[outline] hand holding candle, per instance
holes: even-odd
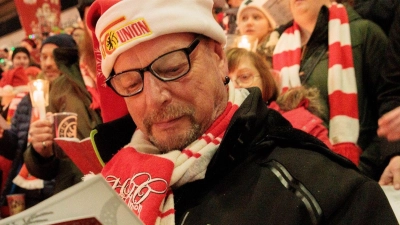
[[[31,81],[29,84],[31,99],[33,107],[37,108],[39,112],[39,118],[42,119],[46,119],[46,110],[45,108],[48,104],[48,94],[49,84],[47,80],[43,80],[39,79],[37,80]]]

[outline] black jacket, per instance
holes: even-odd
[[[3,190],[1,190],[0,201],[0,205],[4,205],[6,202],[6,195],[11,194],[13,185],[12,181],[18,173],[20,168],[23,163],[23,154],[27,147],[28,135],[31,119],[31,112],[32,106],[29,94],[23,97],[16,110],[12,119],[11,126],[10,130],[5,130],[3,134],[3,138],[0,139],[0,154],[9,159],[13,161],[9,174],[5,174],[3,179],[7,179],[5,186]]]
[[[233,117],[219,148],[208,167],[205,179],[186,184],[174,191],[176,224],[398,224],[391,208],[380,186],[374,181],[360,174],[355,166],[349,161],[337,155],[328,149],[317,139],[299,130],[294,129],[278,112],[267,108],[262,99],[258,89],[251,89],[251,93],[240,107]],[[113,139],[118,132],[127,132],[124,128],[130,117],[125,117],[119,122],[115,121],[110,128],[107,123],[99,126],[95,138],[97,149],[103,157],[103,161],[108,161],[114,152],[103,148],[104,138],[122,143],[122,138]],[[134,131],[134,126],[128,126],[130,131]]]
[[[393,1],[394,13],[394,17],[391,26],[389,34],[389,43],[386,50],[386,57],[382,75],[384,80],[385,80],[384,85],[380,87],[378,99],[378,103],[380,104],[379,111],[380,116],[400,106],[400,34],[399,36],[400,28],[400,1]],[[382,141],[380,150],[382,159],[385,160],[385,165],[388,164],[391,158],[396,155],[400,155],[400,141],[388,142],[386,139]]]
[[[372,21],[379,25],[384,31],[387,35],[389,33],[392,23],[396,13],[395,10],[398,0],[356,0],[355,2],[354,9],[364,18]]]

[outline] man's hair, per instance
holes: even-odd
[[[84,15],[85,9],[86,7],[90,7],[94,1],[95,0],[79,0],[78,3],[77,8],[81,19],[84,20],[85,20]]]

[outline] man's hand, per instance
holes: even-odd
[[[394,156],[390,161],[388,165],[385,169],[380,178],[379,183],[381,185],[393,185],[396,190],[400,190],[400,156]]]
[[[400,140],[400,107],[398,107],[383,115],[378,121],[378,123],[379,127],[377,132],[378,136],[386,138],[389,141],[395,141]]]
[[[3,138],[4,129],[0,127],[0,139]]]
[[[53,127],[51,122],[47,120],[38,120],[31,123],[29,132],[30,138],[31,143],[35,151],[39,153],[41,156],[46,158],[51,156],[54,154],[52,149],[53,141]]]

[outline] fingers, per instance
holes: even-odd
[[[53,134],[52,125],[49,121],[45,120],[38,120],[31,123],[29,131],[29,134],[31,137],[33,139],[43,134]]]
[[[392,158],[390,162],[391,166],[391,171],[393,178],[393,182],[392,182],[395,189],[398,190],[400,189],[400,156],[396,156]]]
[[[53,146],[53,137],[54,139],[52,127],[52,123],[46,120],[37,120],[32,123],[30,127],[29,133],[30,137],[29,139],[35,151],[39,153],[41,156],[45,157],[49,157],[53,155],[52,144]]]
[[[386,167],[386,168],[382,174],[379,181],[379,185],[383,186],[386,185],[391,185],[392,183],[393,177],[388,167]]]
[[[378,121],[379,127],[377,131],[378,136],[387,138],[389,141],[393,141],[400,140],[400,107],[397,107],[397,108],[383,115]]]
[[[30,126],[30,130],[35,129],[44,128],[42,127],[47,127],[51,128],[52,124],[50,121],[46,120],[37,120],[33,122],[32,122]]]
[[[400,190],[400,170],[395,170],[393,173],[393,180],[392,184],[396,190]]]
[[[400,115],[400,107],[398,107],[390,111],[385,114],[378,120],[378,124],[381,125],[381,124],[385,124],[389,123],[395,119]]]
[[[379,184],[382,185],[393,185],[396,190],[399,190],[400,188],[400,156],[394,156],[390,161],[388,165],[385,169],[379,181]]]

